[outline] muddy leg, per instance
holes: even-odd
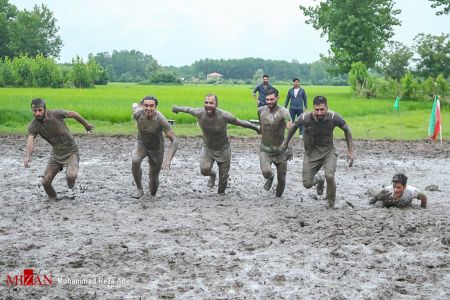
[[[287,165],[287,161],[286,160],[276,164],[277,172],[277,178],[276,197],[281,197],[284,191],[286,182]]]
[[[327,196],[328,202],[328,206],[329,208],[333,208],[335,203],[336,195],[336,190],[335,175],[337,159],[337,156],[335,152],[331,152],[326,158],[324,165],[325,173],[325,178],[327,186],[326,189]]]
[[[133,176],[137,189],[136,193],[135,198],[139,198],[143,196],[142,175],[141,163],[144,158],[145,158],[146,154],[144,147],[139,144],[137,144],[135,149],[133,150],[132,155],[132,168],[131,168]]]
[[[49,198],[56,198],[57,196],[56,192],[52,186],[52,182],[59,171],[61,167],[57,164],[53,164],[49,162],[44,172],[44,175],[42,180],[42,184],[46,193],[47,194]]]
[[[78,154],[73,153],[69,159],[66,169],[66,179],[69,189],[73,188],[75,184],[79,170],[79,158]]]
[[[266,181],[264,185],[264,189],[268,191],[269,191],[272,185],[274,176],[272,170],[271,165],[272,161],[270,155],[264,151],[260,151],[260,156],[259,154],[260,162],[260,166],[262,174]]]
[[[228,178],[230,167],[230,162],[228,159],[227,161],[219,163],[218,161],[219,174],[218,193],[219,194],[224,194],[227,187],[228,182]]]
[[[210,157],[206,155],[205,156],[205,152],[203,152],[201,157],[200,164],[200,170],[202,175],[204,176],[208,176],[210,177],[208,181],[207,186],[211,188],[215,186],[216,172],[211,168],[213,168],[214,160]]]
[[[156,158],[156,161],[153,161],[153,159],[149,158],[149,163],[150,167],[149,176],[150,183],[149,184],[150,188],[150,192],[152,196],[156,195],[159,185],[159,176],[161,169],[163,161],[163,155],[159,156],[161,157]]]

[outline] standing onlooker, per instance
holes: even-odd
[[[295,121],[296,117],[300,116],[303,112],[307,110],[308,106],[307,105],[307,96],[305,91],[300,85],[300,80],[297,78],[293,78],[293,87],[288,91],[284,105],[287,109],[290,102],[289,112],[291,116],[292,121]],[[302,125],[299,129],[300,129],[299,133],[302,137],[304,129]]]
[[[273,87],[269,84],[269,76],[266,74],[264,74],[263,77],[263,81],[260,85],[256,86],[254,90],[253,91],[253,96],[256,102],[257,102],[258,108],[266,105],[266,91]],[[256,93],[258,92],[258,97],[256,97]]]

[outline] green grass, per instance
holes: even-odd
[[[201,131],[195,124],[195,118],[186,114],[175,114],[171,112],[172,105],[198,107],[203,105],[204,96],[208,93],[216,93],[219,98],[219,107],[230,112],[243,120],[256,119],[256,105],[251,94],[254,86],[244,85],[195,85],[173,86],[148,86],[122,83],[105,86],[98,86],[94,89],[48,89],[26,88],[0,88],[0,134],[25,134],[27,125],[33,117],[30,108],[30,100],[37,97],[46,99],[48,109],[60,108],[77,111],[87,120],[96,126],[95,134],[115,134],[135,135],[136,128],[131,118],[131,103],[139,101],[144,95],[155,95],[159,100],[158,108],[167,118],[175,120],[174,130],[179,135],[200,135]],[[311,108],[314,95],[325,95],[328,99],[330,109],[337,111],[344,117],[351,128],[355,138],[416,140],[426,138],[429,118],[432,101],[401,101],[401,114],[393,112],[394,99],[364,99],[352,97],[348,87],[306,86],[305,89],[309,97],[308,102]],[[444,138],[448,138],[450,131],[450,114],[447,107],[442,107],[443,133]],[[230,126],[229,135],[255,136],[251,130]],[[67,120],[72,132],[77,133],[83,132],[83,127],[73,120]],[[278,85],[281,95],[279,103],[283,106],[287,90],[291,87]],[[336,137],[342,137],[341,130],[336,130]]]

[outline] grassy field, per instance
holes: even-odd
[[[185,114],[172,114],[171,109],[172,105],[197,107],[202,106],[204,97],[208,93],[216,93],[219,98],[219,107],[232,113],[243,120],[256,119],[256,105],[251,95],[253,86],[243,85],[195,85],[173,86],[149,86],[129,84],[111,84],[107,86],[98,86],[94,89],[46,89],[24,88],[0,88],[0,134],[26,134],[27,125],[33,117],[30,108],[30,102],[32,98],[40,97],[46,99],[48,109],[60,108],[79,112],[83,117],[96,126],[95,134],[105,134],[116,135],[136,133],[136,128],[131,117],[131,103],[139,101],[144,95],[156,95],[160,102],[158,108],[167,118],[175,120],[174,130],[179,135],[191,136],[200,134],[200,130],[195,123],[195,118]],[[417,140],[426,138],[432,103],[431,99],[422,101],[401,101],[399,113],[393,111],[394,99],[359,99],[352,96],[348,87],[306,86],[305,89],[309,97],[308,103],[311,107],[312,98],[316,95],[325,95],[328,99],[330,109],[337,111],[344,117],[351,128],[355,139],[388,139]],[[450,114],[448,107],[442,107],[443,133],[444,139],[448,139],[450,132]],[[253,131],[230,126],[229,131],[230,135],[255,136]],[[72,132],[79,133],[83,132],[83,127],[73,120],[67,120]],[[290,86],[276,86],[281,92],[279,104],[283,105],[287,91]],[[335,132],[337,137],[343,137],[341,132],[338,128]]]

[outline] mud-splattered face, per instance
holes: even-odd
[[[323,120],[325,117],[328,110],[328,106],[322,103],[323,104],[315,105],[314,106],[314,114],[318,120]]]
[[[156,104],[155,100],[144,100],[143,103],[144,110],[145,114],[147,117],[151,117],[155,115],[156,111]]]
[[[206,98],[205,96],[204,107],[205,109],[208,114],[210,115],[214,114],[215,110],[216,110],[217,104],[214,96],[207,96]]]
[[[45,110],[44,106],[40,105],[33,105],[32,108],[33,113],[35,118],[39,121],[43,121],[45,117]]]
[[[405,186],[398,182],[394,182],[393,184],[393,188],[394,194],[393,193],[394,199],[400,199],[403,194],[405,190],[406,186]]]
[[[269,109],[272,109],[277,105],[278,97],[273,93],[274,94],[266,95],[266,104]]]

